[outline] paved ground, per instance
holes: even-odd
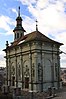
[[[14,98],[13,99],[62,99],[66,99],[66,86],[64,86],[61,90],[57,91],[56,92],[56,97],[51,97],[49,98],[48,93],[42,92],[41,94],[40,92],[34,93],[33,94],[28,92],[29,91],[22,91],[22,95],[21,98],[19,97],[15,98],[15,96],[13,96]],[[6,97],[4,98],[4,94],[3,97],[1,95],[0,99],[11,99],[13,98],[12,97],[10,98],[10,95],[9,98]]]
[[[56,97],[52,98],[55,99],[66,99],[66,86],[64,86],[62,90],[58,92]]]

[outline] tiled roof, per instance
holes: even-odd
[[[25,35],[23,39],[25,38],[25,41],[23,42],[28,42],[34,40],[47,42],[61,44],[59,45],[63,45],[63,44],[53,40],[49,38],[40,32],[39,31],[35,31],[30,33],[26,35]]]
[[[12,47],[18,45],[22,43],[29,42],[34,40],[37,41],[41,41],[46,42],[55,43],[60,45],[64,45],[63,44],[55,41],[49,38],[40,32],[39,31],[35,31],[30,33],[26,35],[25,35],[19,39],[15,41],[11,44],[12,45],[8,47]]]

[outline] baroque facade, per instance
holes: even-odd
[[[6,58],[7,77],[7,85],[15,87],[21,87],[23,89],[27,89],[35,91],[42,91],[48,88],[49,86],[59,88],[60,86],[60,55],[59,57],[60,52],[59,49],[62,44],[63,46],[63,44],[50,39],[51,38],[46,37],[45,35],[38,31],[38,28],[36,24],[36,31],[34,31],[28,34],[24,35],[25,30],[24,29],[22,26],[22,19],[20,15],[20,8],[19,6],[18,17],[16,19],[16,26],[13,31],[14,33],[14,40],[9,47],[8,41],[6,41],[6,49],[4,49],[4,50],[6,54],[5,58]]]

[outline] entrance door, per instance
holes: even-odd
[[[29,77],[25,77],[25,88],[27,88],[28,90],[29,86]]]

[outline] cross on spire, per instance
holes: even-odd
[[[38,24],[37,26],[38,21],[36,19],[36,31],[38,31]]]

